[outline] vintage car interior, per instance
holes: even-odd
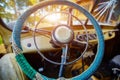
[[[120,80],[120,22],[120,0],[20,0],[22,1],[14,0],[1,0],[0,3],[0,80]]]

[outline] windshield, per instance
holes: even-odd
[[[73,2],[74,2],[83,7],[93,15],[100,24],[116,25],[119,21],[120,23],[120,1],[118,0],[69,0]],[[0,7],[1,7],[0,11],[0,15],[4,21],[8,26],[11,29],[13,29],[14,24],[20,15],[25,11],[34,5],[41,1],[46,1],[44,0],[19,0],[21,1],[15,0],[1,0],[0,3]],[[50,26],[55,25],[53,22],[59,19],[58,23],[66,23],[65,18],[68,18],[65,15],[68,13],[63,13],[66,10],[68,10],[68,7],[64,6],[56,5],[51,5],[53,6],[48,6],[44,8],[37,11],[28,18],[26,24],[25,22],[25,26],[28,26],[32,28],[38,23],[41,17],[46,16],[45,18],[40,25],[40,26],[45,27],[46,25]],[[84,24],[90,24],[89,20],[82,14],[77,11],[73,10],[72,15],[74,11],[74,15],[78,17],[82,20]],[[75,19],[73,19],[73,25],[79,25],[78,22],[77,23]],[[57,12],[60,11],[59,13]],[[62,13],[60,13],[61,11]],[[50,19],[52,20],[49,20]]]

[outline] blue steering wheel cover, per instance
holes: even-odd
[[[13,36],[13,40],[18,47],[19,48],[22,50],[21,44],[20,41],[20,37],[21,31],[23,24],[29,15],[31,14],[38,9],[42,8],[43,6],[47,6],[49,3],[49,5],[56,4],[62,4],[60,5],[64,4],[67,5],[72,6],[72,7],[77,9],[87,16],[88,18],[94,26],[95,29],[97,34],[98,40],[98,48],[97,46],[98,50],[96,56],[93,62],[88,69],[79,75],[75,77],[69,79],[74,80],[87,80],[96,70],[99,66],[103,57],[104,51],[104,40],[102,32],[100,27],[97,22],[92,16],[92,15],[83,8],[80,6],[74,3],[70,2],[66,0],[53,0],[51,1],[46,1],[44,2],[43,0],[43,2],[36,5],[25,12],[20,16],[15,24],[14,29],[12,34]],[[55,79],[49,78],[47,77],[42,75],[43,79],[46,80],[53,80]],[[32,76],[27,73],[23,71],[27,76]],[[29,64],[26,60],[26,62],[23,64],[27,64],[25,63]],[[34,77],[31,77],[32,80],[35,76],[34,74]],[[33,68],[29,65],[27,65],[31,68]],[[18,53],[17,57],[19,55]],[[19,60],[18,63],[20,63]],[[22,65],[21,68],[23,68]],[[36,71],[35,71],[36,73],[38,72]],[[25,66],[24,67],[25,69]]]

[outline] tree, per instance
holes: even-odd
[[[27,10],[27,7],[34,5],[36,3],[37,3],[38,0],[0,0],[0,17],[3,18],[8,22],[14,20],[16,20],[18,17],[19,16],[23,13],[26,8]]]

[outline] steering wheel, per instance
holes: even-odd
[[[94,27],[95,28],[98,39],[98,45],[97,49],[98,47],[97,53],[94,60],[87,70],[84,71],[84,72],[77,76],[70,78],[68,79],[73,80],[85,80],[89,78],[96,70],[100,64],[103,56],[104,50],[104,41],[102,32],[100,27],[97,22],[92,16],[92,15],[83,8],[80,6],[76,4],[66,0],[54,0],[50,1],[44,1],[36,5],[29,9],[20,16],[17,21],[14,28],[12,36],[13,37],[13,41],[12,43],[13,49],[16,55],[16,59],[24,73],[31,79],[34,80],[56,80],[53,78],[49,78],[39,73],[34,69],[33,69],[27,61],[23,54],[22,54],[23,52],[20,41],[20,36],[22,27],[25,21],[30,15],[31,14],[37,10],[42,8],[46,6],[52,5],[56,4],[54,5],[64,5],[69,6],[75,9],[76,9],[81,12],[90,20]],[[73,41],[74,34],[73,30],[68,27],[71,25],[67,24],[69,25],[59,25],[53,30],[52,35],[52,39],[54,40],[55,44],[63,44],[61,45],[65,47],[63,49],[63,53],[66,53],[62,55],[65,55],[63,60],[63,57],[60,64],[61,65],[63,66],[66,62],[66,57],[68,48],[67,44],[68,44],[72,41]],[[67,32],[68,35],[64,37],[63,35],[61,40],[60,36],[61,38],[61,34],[59,34],[59,32],[63,31]],[[62,80],[67,78],[64,78],[60,76],[59,77],[58,79]],[[86,30],[86,34],[87,36],[87,32]],[[85,27],[84,29],[86,29]],[[60,69],[62,69],[61,67]]]

